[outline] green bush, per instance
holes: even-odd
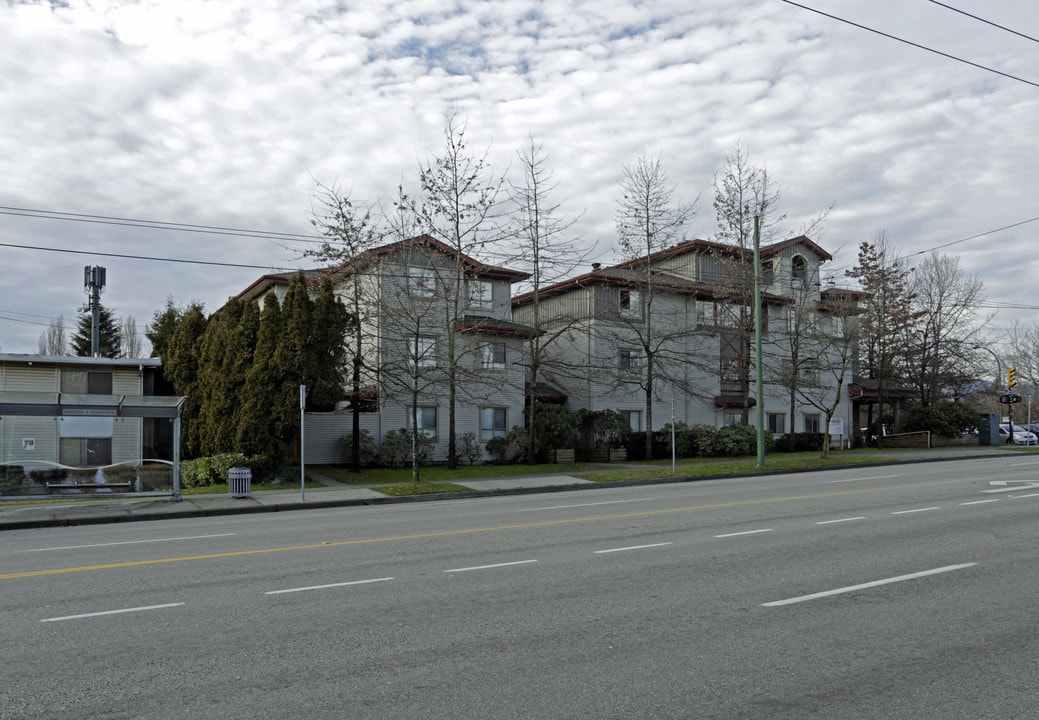
[[[576,418],[585,443],[594,448],[607,448],[611,449],[624,447],[626,439],[631,432],[631,428],[627,420],[618,412],[611,410],[594,411],[582,409],[576,412]]]
[[[795,452],[820,451],[823,449],[824,433],[807,432],[793,433],[793,449],[791,449],[791,434],[784,435],[783,437],[774,439],[768,446],[768,452]]]
[[[959,437],[965,432],[976,428],[978,423],[978,410],[964,403],[941,401],[926,407],[919,406],[908,408],[902,416],[900,430],[904,432],[922,431],[926,430],[944,437],[952,438]]]
[[[180,467],[180,487],[199,487],[227,483],[231,467],[246,467],[250,469],[253,482],[261,483],[270,480],[276,475],[277,467],[268,457],[260,455],[248,456],[241,453],[223,453],[210,456],[206,456],[183,462]]]
[[[477,464],[482,459],[483,451],[478,435],[474,432],[466,432],[456,437],[456,451],[458,458],[466,460],[470,466]]]
[[[371,466],[375,461],[377,454],[376,444],[371,434],[368,430],[362,429],[360,432],[360,464],[363,466]],[[347,458],[347,462],[352,462],[352,433],[348,433],[341,438],[345,448],[345,454]]]
[[[757,431],[755,427],[748,425],[732,425],[718,429],[714,449],[714,455],[725,457],[734,457],[752,455],[757,454]],[[769,447],[774,439],[771,431],[765,430],[765,448]]]
[[[408,429],[401,428],[396,430],[391,430],[386,433],[379,448],[378,456],[380,464],[390,468],[403,467],[411,451],[411,438]]]

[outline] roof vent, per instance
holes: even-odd
[[[592,263],[592,271],[596,271],[600,270],[601,266],[601,263],[595,262],[596,263]]]

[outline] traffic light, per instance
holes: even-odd
[[[1008,389],[1012,388],[1016,386],[1015,372],[1015,368],[1011,367],[1007,371],[1007,385]]]

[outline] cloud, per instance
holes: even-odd
[[[306,213],[315,181],[340,183],[365,200],[391,195],[402,181],[414,193],[417,164],[440,147],[445,110],[456,105],[470,114],[470,148],[487,154],[497,172],[516,172],[516,153],[533,133],[545,145],[565,204],[576,214],[585,211],[574,231],[598,245],[602,262],[614,258],[612,204],[621,168],[645,153],[662,156],[682,198],[702,197],[691,231],[704,238],[716,230],[710,202],[713,179],[738,141],[780,184],[790,233],[833,204],[821,241],[828,249],[849,248],[832,264],[836,275],[853,262],[855,246],[882,227],[906,252],[916,252],[1038,215],[1033,197],[1039,178],[1031,134],[1039,109],[1039,89],[919,50],[790,5],[766,0],[566,2],[386,1],[353,6],[324,0],[184,3],[95,1],[67,5],[0,4],[0,118],[0,205],[308,234]],[[260,272],[0,247],[7,268],[0,305],[0,349],[30,352],[48,319],[63,315],[70,326],[82,299],[82,266],[101,263],[109,268],[106,302],[136,317],[140,330],[167,298],[203,300],[211,311]],[[282,267],[303,265],[297,243],[0,216],[0,243]],[[1033,80],[1039,46],[931,4],[818,0],[818,9]],[[1034,225],[952,247],[968,270],[980,274],[993,301],[1033,304],[1021,273],[1032,267]],[[981,14],[1022,31],[1039,26],[1039,9],[1006,0],[993,0]],[[1004,313],[1000,325],[1030,314]]]

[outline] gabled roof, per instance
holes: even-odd
[[[798,244],[804,245],[817,255],[823,260],[828,261],[833,259],[829,253],[806,236],[802,235],[793,238],[766,246],[760,247],[760,253],[762,257],[778,254],[781,251]]]
[[[698,239],[685,241],[643,257],[625,261],[605,268],[596,267],[590,272],[539,289],[539,297],[549,297],[560,294],[577,287],[585,287],[596,284],[604,284],[637,286],[645,283],[640,272],[632,268],[643,268],[661,260],[689,253],[737,255],[752,252],[734,245]],[[693,282],[662,270],[654,269],[653,273],[658,282],[658,286],[677,292],[713,298],[719,296],[719,285],[715,283]],[[761,248],[760,252],[763,257],[776,254],[789,247],[802,244],[824,260],[831,260],[832,256],[804,235]],[[534,295],[532,291],[513,297],[513,304],[521,306],[531,301]],[[765,294],[762,299],[767,302],[778,303],[790,302],[786,297]]]
[[[621,265],[597,269],[590,272],[540,289],[539,296],[543,298],[562,294],[577,287],[586,287],[594,285],[610,285],[624,287],[638,288],[645,285],[645,277],[642,271],[629,269],[632,260]],[[699,297],[718,299],[731,295],[727,288],[716,283],[693,281],[678,275],[659,270],[650,270],[656,288]],[[534,293],[530,291],[513,297],[513,306],[526,304],[533,299]],[[778,295],[763,293],[762,300],[769,303],[788,303],[789,299]]]
[[[282,285],[287,286],[295,275],[302,272],[304,276],[308,281],[317,279],[330,271],[327,269],[312,269],[268,274],[260,277],[235,296],[238,299],[244,302],[249,302],[261,296],[273,286]]]
[[[458,257],[466,270],[474,275],[508,280],[513,283],[529,278],[529,273],[483,263],[466,254],[458,251],[428,234],[422,234],[417,236],[364,251],[353,260],[344,263],[330,270],[335,274],[351,273],[362,269],[384,257],[390,256],[403,250],[418,246],[423,246],[452,258]]]

